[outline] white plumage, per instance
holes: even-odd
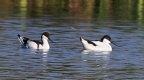
[[[34,40],[28,39],[30,38],[23,37],[18,34],[18,38],[23,48],[37,49],[49,49],[50,47],[48,42],[48,38],[49,39],[53,42],[49,37],[49,33],[48,32],[44,32],[41,36],[41,42]]]
[[[100,41],[92,41],[82,38],[80,38],[81,43],[82,42],[84,49],[88,50],[101,51],[112,51],[112,48],[110,44],[111,42],[111,37],[107,35],[106,35],[102,37]]]

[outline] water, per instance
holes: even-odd
[[[0,2],[1,6],[0,11],[0,70],[0,80],[15,80],[19,79],[26,80],[143,80],[144,78],[143,74],[144,74],[144,37],[143,10],[142,0],[122,0],[116,1],[106,0],[72,0],[74,1],[68,0],[59,1],[51,0],[34,0],[30,1],[26,0],[5,0]],[[55,43],[50,42],[51,47],[49,51],[41,50],[35,50],[25,49],[21,48],[20,41],[19,43],[17,35],[19,34],[30,38],[36,40],[40,40],[41,34],[46,31],[50,33],[50,37]],[[104,35],[110,35],[113,42],[120,46],[120,48],[112,44],[113,51],[109,52],[100,52],[88,51],[84,50],[81,43],[79,39],[81,37],[91,40],[98,40]]]
[[[113,80],[120,79],[125,80],[125,79],[129,80],[134,79],[142,80],[144,78],[143,73],[144,75],[144,63],[143,65],[144,57],[144,52],[143,48],[144,40],[143,34],[144,34],[142,26],[138,26],[142,29],[141,30],[133,23],[122,21],[102,22],[98,22],[94,20],[90,23],[69,23],[68,20],[81,20],[78,18],[69,18],[61,17],[61,21],[57,17],[49,16],[45,16],[41,18],[37,19],[18,19],[16,15],[16,17],[12,17],[1,21],[2,21],[0,29],[1,43],[0,42],[1,47],[0,62],[1,63],[0,68],[0,79],[26,79],[31,80],[35,79],[44,80],[50,79],[57,80],[68,80],[81,79],[86,80],[95,79],[102,80],[100,79],[109,80]],[[48,31],[51,35],[51,39],[57,43],[50,42],[51,49],[48,51],[41,51],[26,49],[22,49],[19,42],[17,38],[17,34],[22,34],[20,35],[26,36],[30,38],[40,40],[40,36],[44,31]],[[87,51],[83,50],[82,44],[80,42],[79,37],[83,37],[92,40],[100,39],[105,34],[110,35],[115,43],[122,47],[119,47],[112,45],[114,51],[110,52],[101,52]],[[125,23],[127,25],[121,25]],[[86,18],[82,20],[87,20]]]

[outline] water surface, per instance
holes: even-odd
[[[143,71],[144,63],[143,65],[144,57],[144,52],[143,47],[144,41],[143,34],[144,34],[143,30],[139,30],[136,26],[129,25],[134,23],[126,23],[122,21],[114,22],[98,22],[93,20],[94,23],[77,23],[73,24],[69,23],[63,23],[55,21],[56,18],[51,17],[52,21],[48,21],[50,17],[46,17],[38,19],[33,19],[19,20],[15,18],[10,18],[6,20],[2,20],[1,26],[3,27],[0,28],[1,32],[0,37],[1,35],[1,52],[0,57],[1,67],[0,65],[1,76],[0,74],[1,79],[72,79],[70,80],[77,79],[143,79]],[[17,38],[17,34],[22,34],[20,35],[26,36],[30,38],[40,40],[40,36],[44,31],[48,31],[51,35],[51,39],[57,43],[50,43],[51,48],[48,52],[26,49],[22,49],[19,42]],[[113,45],[112,44],[113,50],[112,52],[100,52],[88,51],[84,51],[81,43],[80,42],[79,37],[83,37],[92,40],[100,39],[105,33],[111,36],[113,41],[122,47],[118,47]],[[71,18],[65,19],[65,17],[60,20],[72,20]],[[120,25],[122,24],[126,24],[126,26]]]
[[[124,16],[116,18],[100,16],[101,15],[91,17],[87,16],[79,16],[82,15],[78,12],[75,12],[75,15],[65,12],[57,14],[50,14],[53,12],[50,9],[51,13],[46,13],[48,14],[30,15],[22,14],[19,12],[7,14],[3,16],[1,11],[0,13],[3,17],[1,17],[0,22],[0,45],[1,49],[0,56],[0,79],[6,80],[7,79],[21,79],[36,80],[34,79],[43,80],[50,80],[48,79],[57,80],[96,80],[94,79],[101,80],[118,80],[116,79],[125,80],[143,80],[144,78],[143,73],[144,75],[144,47],[143,49],[144,41],[144,29],[143,20],[138,21],[138,16],[136,20],[132,20],[128,18],[124,19]],[[39,40],[41,35],[44,31],[49,32],[51,38],[55,43],[50,42],[51,47],[49,51],[37,50],[23,49],[20,44],[17,38],[17,34],[23,35],[32,39]],[[98,40],[104,35],[110,35],[112,39],[121,48],[111,44],[114,50],[110,52],[103,52],[87,51],[83,50],[82,44],[79,39],[81,37],[91,40]],[[10,9],[12,13],[16,9]],[[24,6],[19,9],[26,9]],[[28,8],[29,11],[34,11],[30,8]],[[35,9],[37,14],[39,9]],[[27,12],[30,13],[36,13],[34,12]],[[101,17],[102,19],[97,18]],[[7,12],[7,10],[3,12]],[[64,9],[59,9],[62,10]],[[23,11],[26,12],[28,11]],[[90,15],[92,14],[87,14]]]

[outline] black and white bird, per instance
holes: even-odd
[[[84,49],[88,50],[101,51],[112,51],[112,47],[111,47],[110,43],[113,43],[114,44],[111,40],[111,37],[109,35],[105,35],[100,39],[102,40],[97,41],[99,40],[93,41],[92,41],[82,38],[80,38],[81,43],[82,42]],[[116,45],[117,44],[115,44],[115,45]]]
[[[48,32],[44,32],[41,36],[41,42],[40,42],[36,40],[32,40],[26,37],[23,37],[18,34],[18,38],[22,46],[22,47],[26,48],[35,49],[50,49],[50,45],[49,44],[48,39],[52,41],[53,42],[50,38],[50,36]]]

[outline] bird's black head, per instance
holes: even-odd
[[[111,41],[111,37],[109,35],[105,35],[101,38],[101,42],[103,42],[104,39],[106,39],[110,41]]]

